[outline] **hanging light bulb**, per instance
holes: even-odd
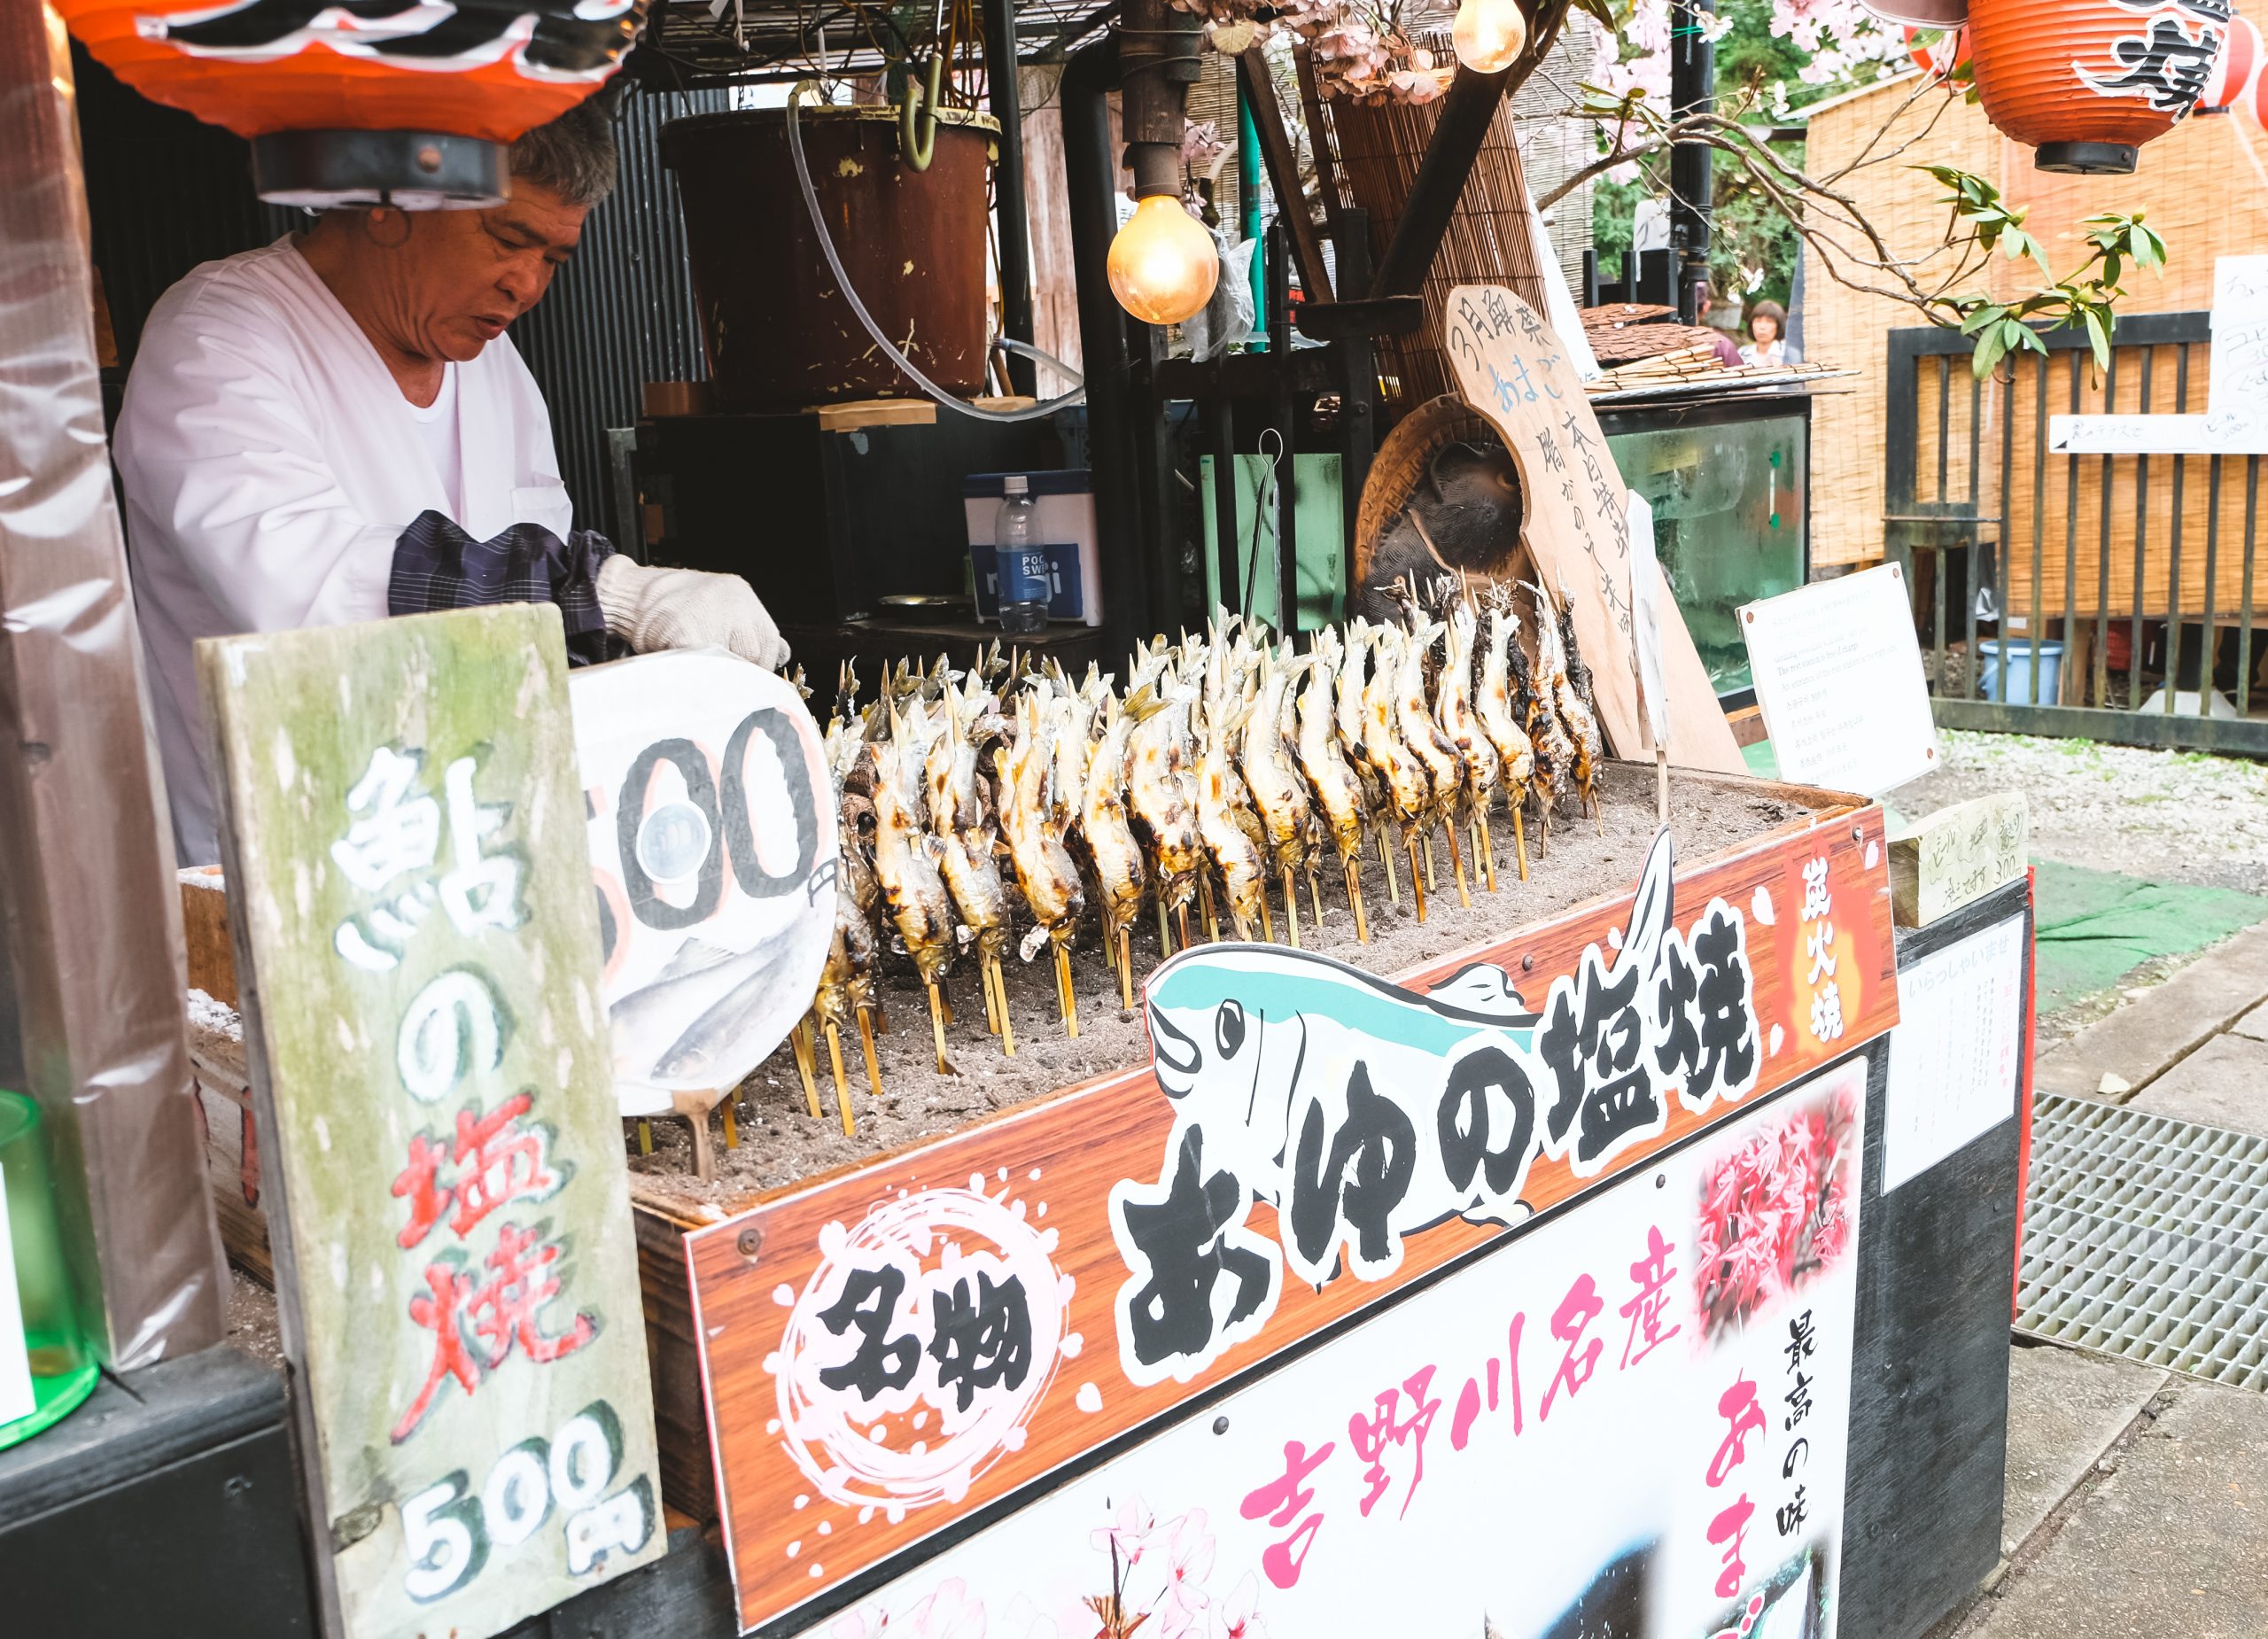
[[[1152,324],[1172,324],[1191,317],[1206,305],[1216,286],[1219,271],[1218,252],[1211,236],[1184,208],[1177,195],[1158,192],[1140,199],[1133,214],[1111,243],[1107,265],[1108,281],[1116,300],[1136,317]]]
[[[1451,40],[1459,63],[1479,73],[1494,74],[1508,69],[1525,50],[1528,36],[1528,25],[1517,0],[1461,0],[1453,25]]]

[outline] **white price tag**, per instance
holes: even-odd
[[[4,1173],[0,1175],[0,1425],[30,1414],[35,1405],[17,1281]]]

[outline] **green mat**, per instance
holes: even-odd
[[[2040,860],[2037,867],[2038,1011],[2043,1015],[2109,989],[2147,960],[2199,950],[2268,918],[2268,899],[2229,890],[2154,882],[2121,874]]]

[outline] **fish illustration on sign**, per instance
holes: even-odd
[[[1594,1177],[1624,1151],[1666,1130],[1673,1091],[1692,1110],[1754,1086],[1759,1053],[1744,924],[1739,912],[1713,899],[1687,936],[1674,926],[1673,851],[1666,829],[1651,849],[1626,925],[1610,953],[1593,944],[1533,1007],[1501,967],[1476,962],[1425,992],[1403,988],[1324,956],[1270,945],[1216,944],[1178,955],[1154,972],[1144,990],[1154,1075],[1177,1115],[1157,1182],[1122,1180],[1111,1192],[1111,1228],[1130,1273],[1117,1296],[1122,1357],[1135,1381],[1188,1380],[1272,1314],[1284,1270],[1318,1288],[1342,1274],[1374,1282],[1400,1268],[1406,1238],[1450,1218],[1508,1225],[1530,1215],[1520,1195],[1539,1155],[1564,1161],[1578,1177]],[[1245,1222],[1254,1200],[1277,1208],[1275,1239]]]

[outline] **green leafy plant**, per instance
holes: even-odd
[[[2097,371],[2109,367],[2116,303],[2124,291],[2122,281],[2129,267],[2163,273],[2167,255],[2164,241],[2144,221],[2144,214],[2104,214],[2085,219],[2088,259],[2062,279],[2055,276],[2039,241],[2024,228],[2025,210],[2010,207],[1995,187],[1979,177],[1947,166],[1917,166],[1949,190],[1943,201],[1952,211],[1951,243],[1964,236],[1987,260],[1996,251],[2010,260],[2031,262],[2048,282],[2008,302],[1978,293],[1943,298],[1957,316],[1960,332],[1975,339],[1973,370],[1978,379],[1988,377],[2008,354],[2027,350],[2047,357],[2043,330],[2069,327],[2084,328]]]

